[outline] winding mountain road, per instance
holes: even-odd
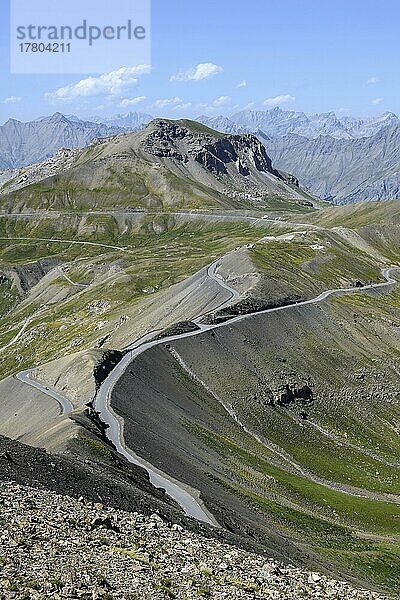
[[[101,212],[95,211],[72,212],[64,211],[48,211],[49,216],[74,216],[78,215],[85,216],[90,215],[107,214],[110,216],[144,216],[148,215],[155,216],[161,216],[165,215],[169,216],[184,217],[195,220],[200,219],[211,221],[247,221],[258,226],[273,224],[279,226],[291,226],[296,227],[303,226],[309,229],[324,229],[319,225],[311,223],[304,223],[287,221],[285,218],[270,218],[268,215],[258,216],[246,214],[235,214],[228,212],[211,212],[169,211],[151,211],[145,210],[136,212],[124,210],[117,210],[115,211],[105,211]],[[37,217],[37,213],[4,213],[0,212],[0,217],[8,218],[12,217],[21,218],[33,218]],[[33,239],[31,238],[13,238],[16,239]],[[65,240],[53,240],[61,242]],[[44,238],[40,241],[47,241]],[[116,246],[115,249],[121,249]]]
[[[22,335],[27,327],[31,323],[35,316],[31,316],[26,319],[20,329],[17,333],[8,343],[1,347],[0,348],[0,353],[6,350],[16,343]]]
[[[109,426],[106,432],[107,437],[113,444],[117,450],[131,462],[145,468],[149,475],[151,482],[154,486],[164,488],[167,494],[179,503],[188,515],[197,519],[214,525],[218,524],[199,499],[199,492],[178,482],[138,456],[126,446],[123,433],[123,420],[115,414],[110,405],[111,394],[115,384],[125,371],[128,365],[138,356],[148,349],[156,345],[190,336],[193,332],[171,336],[160,339],[154,339],[155,331],[147,334],[138,340],[132,345],[127,353],[110,374],[98,391],[94,400],[95,409],[99,412],[101,420]],[[233,300],[240,297],[239,292],[227,284],[216,272],[221,263],[220,257],[207,267],[206,276],[217,282],[220,287],[229,292],[230,297],[219,304],[218,309],[222,308]],[[199,328],[199,333],[211,327],[196,323]]]
[[[159,339],[153,339],[145,342],[128,352],[107,378],[97,393],[94,403],[96,409],[100,414],[102,421],[108,424],[107,437],[124,456],[130,461],[145,467],[148,471],[152,483],[166,489],[167,493],[179,503],[188,515],[207,522],[211,522],[209,514],[198,501],[198,492],[188,491],[187,486],[172,480],[169,476],[156,470],[126,447],[123,432],[123,420],[115,414],[110,405],[111,393],[116,383],[123,374],[130,363],[141,354],[152,347],[188,337],[196,336],[206,331],[219,328],[248,318],[255,315],[265,314],[318,303],[335,294],[351,293],[387,287],[398,283],[390,275],[392,268],[382,269],[382,274],[387,281],[381,283],[368,285],[362,288],[342,288],[325,291],[315,298],[294,304],[241,315],[217,324],[205,324],[197,323],[199,330],[173,335]],[[219,283],[221,279],[215,275],[215,271],[218,266],[218,261],[215,261],[209,268]],[[236,290],[232,289],[224,282],[224,289],[230,289],[232,295],[236,295]]]
[[[0,348],[0,353],[4,351],[16,343],[20,338],[21,337],[28,326],[34,319],[40,316],[44,309],[39,309],[39,310],[30,316],[26,318],[24,322],[21,327],[17,333],[8,343],[1,347]]]
[[[89,287],[88,284],[82,284],[78,282],[74,282],[65,272],[63,266],[59,266],[58,269],[60,273],[65,280],[72,285],[76,287],[84,288]]]
[[[18,373],[13,376],[24,383],[39,390],[43,393],[57,401],[61,408],[61,413],[66,415],[72,412],[74,409],[73,405],[70,400],[66,398],[55,390],[48,387],[35,380],[31,379],[31,375],[36,369],[29,369]]]
[[[129,250],[128,248],[94,242],[86,241],[70,240],[54,238],[28,237],[0,237],[0,241],[39,241],[54,243],[61,243],[77,245],[86,245],[105,248],[109,249],[116,250],[127,253],[134,254],[134,250]]]
[[[238,300],[240,297],[240,292],[229,285],[225,281],[222,276],[217,274],[216,272],[222,262],[222,258],[219,258],[209,265],[207,269],[207,276],[211,279],[217,282],[218,285],[229,292],[230,296],[229,300],[224,302],[217,308],[221,309],[227,302],[231,302],[233,300]]]
[[[381,271],[386,281],[382,283],[372,284],[359,288],[340,288],[325,291],[315,298],[288,305],[240,315],[221,323],[213,324],[203,324],[196,319],[198,329],[190,332],[173,335],[159,339],[154,339],[154,332],[150,332],[131,345],[123,358],[104,381],[94,399],[94,405],[104,423],[108,425],[107,436],[117,450],[131,462],[145,468],[149,475],[151,483],[157,487],[164,488],[167,494],[179,503],[187,515],[214,525],[219,525],[200,500],[199,492],[172,478],[141,458],[126,446],[123,433],[123,419],[114,413],[110,405],[111,393],[116,383],[123,374],[130,363],[141,354],[152,347],[188,337],[196,336],[206,331],[219,328],[254,316],[315,304],[323,301],[333,295],[348,293],[357,293],[392,286],[398,282],[390,275],[394,268],[386,268]],[[56,392],[31,379],[29,375],[31,371],[25,371],[16,375],[18,379],[39,389],[57,401],[66,415],[73,409],[72,404],[65,398]],[[240,297],[239,293],[221,278],[216,272],[222,259],[217,259],[207,267],[207,276],[215,281],[230,294],[229,299],[222,302],[218,309],[222,308],[232,301]],[[126,249],[103,245],[107,247],[127,251]],[[54,239],[50,241],[66,241]],[[102,246],[101,244],[85,243]]]

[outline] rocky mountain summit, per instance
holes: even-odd
[[[262,143],[253,134],[237,135],[222,134],[197,122],[185,120],[177,121],[157,119],[137,133],[126,133],[94,141],[90,147],[79,151],[63,149],[53,157],[42,163],[24,169],[2,187],[2,197],[9,211],[14,207],[50,206],[68,206],[158,208],[165,206],[179,206],[183,208],[199,208],[203,206],[228,206],[232,208],[259,206],[263,208],[269,200],[307,203],[312,206],[309,195],[304,193],[298,186],[297,179],[275,169]]]
[[[193,127],[194,123],[189,121],[173,122],[165,120],[154,121],[153,127],[149,132],[142,144],[143,149],[154,156],[171,158],[187,164],[192,159],[217,176],[232,174],[236,171],[239,175],[249,176],[253,169],[258,172],[269,173],[278,179],[284,180],[283,176],[272,167],[272,163],[260,141],[253,135],[249,134],[241,135],[218,135],[216,131],[207,128]]]
[[[300,188],[296,177],[274,168],[262,142],[254,134],[224,134],[195,121],[186,120],[174,121],[159,119],[154,121],[138,135],[141,140],[139,150],[162,160],[172,170],[214,189],[232,200],[243,202],[252,206],[260,206],[266,198],[271,197],[299,202],[312,206],[310,199]]]
[[[66,598],[139,600],[172,598],[183,599],[202,598],[293,600],[303,598],[370,600],[384,600],[384,596],[370,591],[357,590],[346,583],[333,580],[316,572],[311,572],[283,564],[189,532],[179,525],[167,522],[156,513],[146,516],[105,507],[102,502],[94,503],[4,481],[0,486],[1,521],[0,548],[1,557],[0,594],[1,598],[16,599]]]

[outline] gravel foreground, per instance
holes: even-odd
[[[171,598],[184,599],[201,598],[230,599],[243,598],[283,600],[302,598],[337,599],[385,599],[382,595],[369,591],[356,590],[346,583],[329,579],[319,574],[284,565],[277,562],[189,532],[178,525],[166,523],[156,514],[149,516],[104,507],[100,504],[77,500],[51,492],[5,482],[0,484],[0,599],[23,599],[65,598],[138,600]]]

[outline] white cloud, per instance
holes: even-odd
[[[379,98],[381,97],[377,98],[376,98],[372,100],[372,104],[375,105],[379,105],[383,102],[383,98]]]
[[[159,99],[154,102],[155,107],[160,108],[173,107],[178,105],[182,105],[182,100],[178,97],[173,97],[175,98],[165,99]]]
[[[279,95],[275,97],[269,98],[264,101],[264,105],[274,107],[291,101],[295,101],[295,97],[292,96],[287,94],[288,95]]]
[[[60,88],[54,92],[47,93],[46,98],[52,102],[70,102],[77,99],[100,96],[109,96],[114,97],[119,95],[136,86],[138,82],[138,76],[149,73],[151,68],[149,65],[140,65],[133,67],[122,67],[118,70],[103,74],[97,77],[90,77],[81,80],[75,84],[71,84]]]
[[[200,63],[186,71],[181,71],[177,74],[170,77],[170,81],[198,81],[206,79],[211,76],[216,75],[223,72],[223,68],[213,63]]]
[[[22,101],[22,97],[10,96],[1,101],[4,104],[13,104]]]
[[[255,103],[253,102],[251,102],[247,104],[243,107],[243,110],[250,110],[255,108]]]
[[[220,97],[214,100],[212,104],[213,104],[213,107],[217,107],[216,108],[225,106],[231,103],[231,98],[228,96],[220,96]]]
[[[136,105],[146,100],[146,96],[140,96],[130,99],[126,98],[122,99],[120,103],[120,106],[125,108],[128,107]]]
[[[373,76],[371,77],[367,80],[368,85],[369,84],[375,84],[379,82],[379,79],[377,77]]]
[[[186,102],[188,103],[177,104],[179,105],[174,106],[174,110],[178,111],[182,111],[190,109],[194,105],[190,102]]]
[[[247,82],[246,80],[242,80],[236,87],[237,88],[243,88],[247,86]]]
[[[221,96],[207,103],[200,103],[186,102],[176,95],[176,97],[159,99],[154,102],[153,108],[166,113],[169,111],[182,112],[192,111],[197,115],[200,111],[209,114],[218,114],[223,108],[228,106],[232,109],[231,105],[232,101],[231,97],[227,96]]]

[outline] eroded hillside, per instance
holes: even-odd
[[[2,417],[0,433],[71,456],[108,465],[112,448],[156,470],[190,495],[218,523],[251,547],[267,549],[271,556],[342,575],[371,587],[398,590],[397,524],[399,503],[398,384],[399,312],[398,289],[399,205],[394,202],[313,211],[310,206],[280,200],[273,210],[181,210],[51,211],[1,215],[0,247],[2,303],[0,325],[2,369],[0,387]],[[227,174],[218,174],[194,159],[196,135],[174,124],[174,152],[180,151],[179,169],[202,169],[219,184],[219,176],[233,179],[234,161],[226,160]],[[84,152],[100,152],[95,172],[102,180],[101,161],[115,155],[115,146],[100,145]],[[241,136],[220,137],[212,143],[230,155]],[[143,158],[149,137],[136,138]],[[28,193],[29,186],[15,192],[16,196]],[[116,417],[107,406],[109,395]]]

